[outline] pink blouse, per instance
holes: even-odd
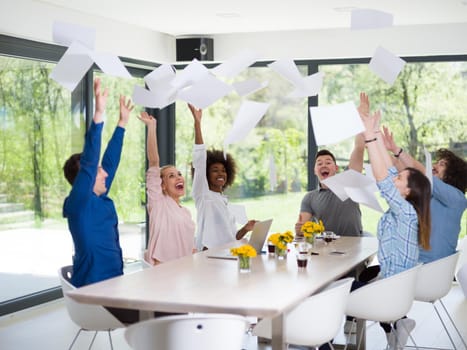
[[[164,262],[192,254],[194,247],[194,240],[195,224],[188,209],[179,205],[172,197],[163,194],[161,186],[160,167],[150,167],[146,173],[148,202],[147,206],[149,217],[149,236],[148,248],[145,254],[145,260],[154,265],[157,261]]]

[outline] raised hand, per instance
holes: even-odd
[[[101,82],[99,78],[95,78],[94,81],[94,85],[95,105],[95,109],[94,122],[98,123],[102,122],[103,115],[105,111],[108,95],[109,93],[107,87],[102,93],[101,88]]]
[[[363,92],[361,92],[360,95],[360,103],[357,109],[360,115],[369,115],[370,111],[370,105],[369,98],[367,94]]]
[[[152,126],[156,126],[157,125],[157,121],[153,116],[148,114],[148,113],[144,111],[142,112],[141,113],[139,117],[138,115],[138,119],[142,121],[148,128]]]
[[[125,127],[128,122],[130,114],[134,107],[131,102],[131,100],[129,97],[128,99],[124,96],[120,96],[120,101],[119,99],[120,107],[120,115],[118,125],[121,127]]]
[[[397,146],[394,140],[392,131],[391,133],[388,128],[384,126],[383,129],[383,139],[386,149],[394,153],[395,154],[399,151],[400,147]]]
[[[188,104],[188,106],[193,116],[195,121],[200,122],[201,122],[202,114],[202,109],[199,109],[194,106],[190,104]]]

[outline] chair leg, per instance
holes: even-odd
[[[97,335],[98,331],[95,331],[95,332],[89,347],[88,350],[89,350],[91,349]]]
[[[71,350],[73,346],[79,335],[83,329],[81,327],[76,334],[71,344],[68,349]]]
[[[350,339],[354,325],[354,323],[356,327],[356,319],[354,318],[352,318],[352,321],[350,330],[348,334],[347,334],[344,350],[347,350],[347,345],[349,344],[350,340]]]
[[[111,334],[111,330],[106,331],[108,332],[109,339],[111,350],[113,350],[113,346]]]
[[[447,309],[441,299],[439,299],[439,301],[443,308],[450,321],[458,335],[462,342],[465,348],[467,349],[467,345],[460,332],[456,326]],[[456,349],[456,348],[451,336],[448,331],[446,326],[443,321],[434,303],[433,302],[433,307],[434,307],[442,323],[444,328],[453,345],[454,349]]]

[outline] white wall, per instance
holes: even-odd
[[[221,35],[211,36],[214,40],[214,56],[216,60],[224,60],[236,53],[240,48],[245,47],[253,49],[259,53],[264,60],[275,59],[283,57],[299,59],[347,58],[364,57],[372,57],[376,47],[380,45],[399,56],[417,56],[463,54],[467,54],[467,23],[448,25],[424,25],[408,27],[396,27],[384,29],[359,31],[352,31],[346,29],[262,33],[252,33],[229,35]]]
[[[3,34],[41,42],[52,43],[52,23],[57,20],[70,23],[74,23],[95,28],[97,32],[96,41],[96,50],[102,52],[110,52],[120,56],[155,62],[166,62],[173,61],[175,57],[175,39],[169,35],[147,30],[143,28],[124,24],[99,17],[95,17],[31,0],[0,0],[0,33]]]
[[[247,48],[255,49],[263,60],[269,60],[285,57],[300,59],[371,57],[379,44],[398,56],[467,54],[467,23],[448,25],[424,25],[408,27],[396,27],[385,29],[361,31],[351,31],[347,29],[233,34],[208,36],[214,38],[214,57],[216,61],[226,60],[242,49]],[[121,56],[153,62],[175,62],[175,38],[172,36],[117,22],[72,11],[31,0],[0,0],[0,33],[43,42],[52,42],[52,25],[55,20],[79,24],[97,28],[96,50],[104,52],[111,52]]]

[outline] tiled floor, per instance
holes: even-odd
[[[7,350],[40,349],[55,350],[67,349],[78,329],[69,318],[62,299],[47,304],[6,316],[0,317],[0,350]],[[428,304],[416,302],[408,316],[417,320],[417,326],[412,333],[419,346],[452,348],[432,306]],[[445,304],[455,321],[464,338],[467,339],[467,300],[457,284],[453,284],[453,288],[444,300]],[[386,344],[385,336],[378,324],[367,323],[367,350],[385,349]],[[124,339],[124,329],[112,332],[113,343],[116,350],[130,350]],[[270,350],[270,345],[258,344],[255,336],[245,336],[244,348],[250,350]],[[86,332],[81,334],[73,348],[77,350],[87,349],[93,335]],[[92,349],[109,349],[108,336],[104,333],[99,333]],[[334,340],[338,343],[344,343],[343,332]],[[465,350],[460,340],[455,336],[457,348]]]

